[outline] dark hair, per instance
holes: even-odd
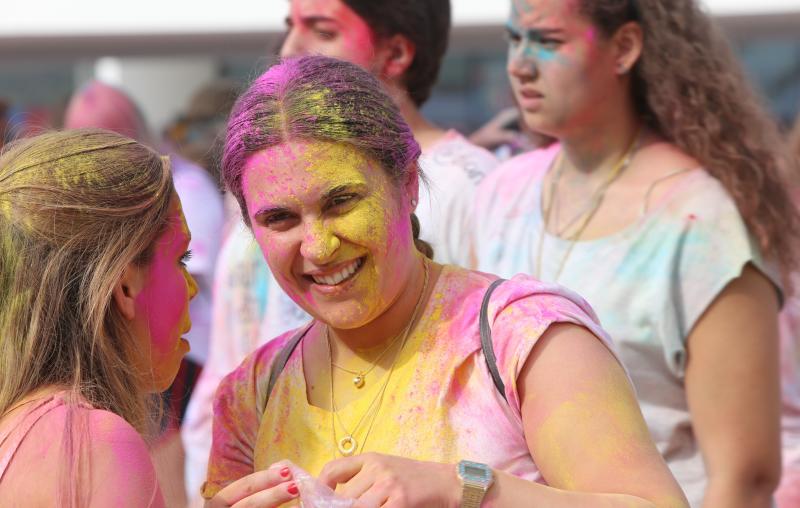
[[[648,126],[700,162],[709,173],[719,180],[734,200],[740,213],[765,254],[781,262],[785,272],[796,265],[798,249],[794,246],[800,236],[800,219],[788,193],[790,163],[777,126],[749,85],[724,36],[695,0],[580,0],[580,9],[606,37],[610,37],[625,23],[632,21],[640,23],[644,36],[642,54],[632,71],[632,92],[638,113]]]
[[[234,106],[228,125],[222,163],[222,174],[224,185],[238,200],[245,223],[250,224],[242,189],[242,170],[249,156],[255,152],[296,139],[326,141],[348,144],[377,161],[398,186],[414,168],[418,171],[420,179],[424,181],[424,176],[417,163],[421,150],[411,131],[393,100],[384,92],[379,81],[372,75],[355,64],[322,56],[306,56],[286,59],[267,70],[239,98]],[[432,253],[430,246],[418,239],[419,227],[413,236],[418,249],[430,257]],[[416,218],[412,215],[412,226]]]
[[[407,37],[415,47],[414,59],[404,75],[404,84],[416,106],[421,106],[430,97],[431,91],[437,79],[442,60],[448,45],[451,20],[450,0],[341,0],[367,23],[377,37],[390,37],[398,34]]]

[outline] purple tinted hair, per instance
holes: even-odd
[[[292,140],[323,141],[348,144],[377,161],[395,183],[400,185],[411,170],[416,170],[420,180],[424,182],[424,175],[417,164],[421,149],[395,103],[384,91],[379,81],[368,72],[355,64],[323,56],[305,56],[285,59],[269,69],[252,83],[236,102],[229,119],[222,162],[222,177],[224,185],[237,199],[245,222],[250,225],[242,187],[242,173],[247,160],[254,153]],[[412,229],[417,249],[432,258],[432,247],[419,239],[419,220],[411,214]]]
[[[349,144],[380,163],[389,176],[400,183],[412,168],[419,169],[416,165],[421,149],[394,102],[383,90],[379,81],[368,72],[351,63],[323,56],[306,56],[286,59],[267,70],[237,100],[229,120],[222,162],[222,176],[225,187],[234,194],[241,208],[243,217],[248,221],[247,212],[242,189],[242,172],[247,159],[254,153],[292,140],[325,141]]]

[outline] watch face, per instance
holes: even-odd
[[[466,461],[461,461],[459,464],[459,473],[463,478],[482,483],[489,482],[492,478],[492,471],[488,466],[478,463]]]
[[[464,471],[466,475],[474,477],[478,477],[483,476],[485,472],[483,469],[475,467],[470,465],[466,465],[464,468]]]

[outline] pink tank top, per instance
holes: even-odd
[[[66,404],[65,397],[67,393],[61,391],[27,403],[28,407],[20,414],[14,417],[6,429],[0,430],[0,483],[3,477],[21,444],[34,426],[41,418],[54,409]],[[87,404],[81,404],[81,407],[92,408]]]

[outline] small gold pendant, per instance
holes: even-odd
[[[354,377],[352,381],[356,388],[360,389],[361,388],[365,385],[365,376],[361,373],[360,373]]]
[[[357,447],[357,443],[355,439],[351,436],[344,436],[338,443],[338,448],[340,452],[343,456],[351,456],[355,451]]]

